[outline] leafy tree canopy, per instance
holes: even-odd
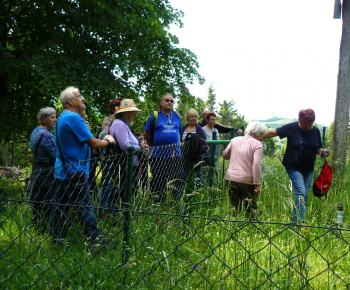
[[[196,56],[190,50],[176,47],[179,39],[169,32],[170,25],[182,26],[181,18],[183,13],[171,7],[168,0],[61,0],[41,1],[23,0],[19,1],[5,0],[0,3],[0,140],[19,139],[19,136],[28,137],[37,123],[35,116],[40,107],[57,104],[59,93],[66,87],[71,85],[79,88],[86,99],[88,117],[108,114],[107,107],[110,99],[119,96],[125,98],[133,98],[136,102],[143,101],[140,106],[147,114],[156,108],[163,93],[169,92],[180,98],[182,103],[191,97],[186,85],[197,79],[201,84],[204,80],[197,72],[198,64]]]

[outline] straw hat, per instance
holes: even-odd
[[[116,110],[115,114],[121,113],[124,112],[131,112],[129,111],[142,112],[136,106],[136,105],[132,99],[125,99],[121,101],[120,106],[121,107],[117,107]]]

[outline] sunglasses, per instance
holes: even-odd
[[[168,103],[169,102],[174,103],[174,100],[170,99],[164,99],[164,101]]]

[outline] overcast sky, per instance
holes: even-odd
[[[179,46],[187,48],[197,55],[200,66],[199,71],[206,80],[204,85],[197,84],[190,87],[191,93],[206,100],[210,83],[214,86],[218,102],[234,100],[238,113],[244,115],[247,120],[276,117],[297,118],[299,109],[313,108],[316,113],[316,122],[322,125],[330,125],[334,118],[340,43],[342,23],[340,19],[333,19],[334,0],[169,0],[172,6],[184,12],[184,26],[181,30],[175,27],[171,30],[180,40]]]

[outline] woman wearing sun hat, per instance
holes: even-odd
[[[129,99],[125,99],[121,101],[119,109],[117,107],[115,112],[114,119],[115,119],[110,127],[110,135],[114,137],[116,141],[116,145],[113,147],[113,151],[118,154],[119,158],[116,158],[116,165],[114,168],[116,176],[121,178],[117,178],[117,185],[120,190],[119,198],[123,200],[124,196],[125,189],[126,167],[126,161],[125,154],[128,145],[133,145],[136,151],[148,149],[148,145],[143,141],[139,143],[137,139],[133,134],[130,129],[128,124],[130,124],[136,116],[138,112],[142,112],[136,106],[133,100]],[[133,163],[135,171],[139,164],[139,160],[135,154]]]

